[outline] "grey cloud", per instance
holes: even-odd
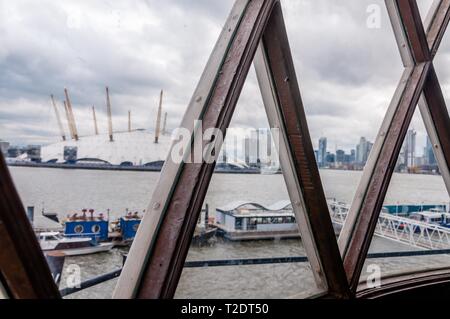
[[[0,70],[0,138],[21,142],[42,140],[49,142],[57,139],[57,129],[49,98],[50,93],[54,93],[61,107],[64,86],[68,88],[81,134],[92,133],[91,105],[96,105],[101,130],[106,130],[105,101],[105,85],[110,86],[115,128],[125,129],[127,111],[131,109],[134,126],[150,128],[154,126],[159,90],[164,89],[164,108],[169,114],[169,127],[174,128],[178,125],[234,0],[172,0],[168,1],[150,0],[120,2],[112,1],[43,1],[19,0],[2,3],[0,15]],[[314,144],[321,134],[329,136],[330,144],[350,149],[363,136],[374,138],[403,69],[383,0],[284,0],[282,4],[297,75]],[[246,127],[266,127],[267,121],[254,72],[252,68],[231,125]],[[435,62],[438,74],[445,90],[450,84],[450,39],[447,33]],[[366,27],[367,7],[372,4],[380,5],[381,13],[381,29],[370,29]],[[74,13],[79,15],[80,25],[69,27],[68,20]],[[423,13],[429,4],[428,0],[420,3]]]

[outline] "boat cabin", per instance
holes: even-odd
[[[398,204],[394,205],[383,205],[383,212],[384,212],[400,216],[404,216],[407,217],[415,213],[431,211],[441,211],[446,212],[447,208],[445,204],[422,204],[418,205],[408,204]]]
[[[88,236],[100,241],[104,241],[108,239],[108,232],[109,224],[107,220],[102,213],[96,214],[93,209],[89,209],[89,215],[87,215],[88,210],[83,209],[81,215],[76,214],[69,215],[64,224],[64,235],[68,237],[81,237]]]
[[[414,213],[410,215],[411,219],[431,224],[446,225],[450,223],[450,214],[443,211],[438,208],[434,208],[427,211]]]
[[[269,206],[265,206],[260,204],[248,202],[235,202],[228,205],[216,208],[215,226],[218,228],[225,238],[233,240],[260,239],[282,238],[293,237],[298,237],[298,228],[290,201],[281,201]]]
[[[139,216],[138,212],[133,213],[129,212],[124,216],[120,218],[119,223],[121,233],[123,241],[124,240],[130,240],[134,239],[135,236],[141,221],[141,217]]]
[[[90,247],[92,244],[92,240],[90,237],[76,238],[68,238],[64,236],[58,232],[43,232],[39,234],[39,242],[41,247],[43,251],[50,250],[59,250],[79,248],[86,247]]]

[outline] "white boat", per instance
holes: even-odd
[[[423,212],[417,212],[410,215],[409,218],[415,220],[431,224],[441,224],[443,221],[443,219],[445,212],[435,211],[425,211]]]
[[[108,251],[112,249],[114,245],[113,243],[94,243],[90,237],[75,237],[71,238],[62,236],[59,232],[43,232],[39,234],[39,242],[41,247],[44,252],[49,251],[59,251],[63,252],[67,256],[73,256],[91,254],[100,252],[104,252]]]

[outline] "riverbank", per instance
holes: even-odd
[[[149,172],[160,172],[162,168],[162,165],[148,166],[138,165],[140,166],[134,166],[103,164],[90,164],[85,163],[81,164],[59,163],[49,163],[27,162],[10,162],[7,166],[16,167],[33,167],[40,168],[63,169],[73,169],[96,170],[119,171],[126,171]],[[261,170],[256,168],[236,168],[216,167],[215,171],[216,173],[239,174],[261,174]]]

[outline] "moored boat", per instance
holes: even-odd
[[[74,256],[90,254],[101,252],[105,252],[111,250],[115,244],[111,243],[99,243],[94,239],[90,237],[64,237],[61,233],[57,232],[41,232],[38,236],[39,242],[41,247],[44,252],[55,251],[59,251],[63,253],[67,256]]]
[[[242,202],[233,202],[228,205],[216,208],[216,215],[214,224],[218,229],[218,234],[229,240],[235,241],[246,240],[277,239],[288,238],[296,238],[300,237],[297,225],[290,201],[280,201],[272,205],[267,206],[256,203]]]
[[[133,213],[127,210],[126,214],[115,221],[111,222],[111,231],[109,234],[109,239],[114,242],[116,246],[127,246],[131,244],[135,237],[140,224],[142,219],[141,215],[137,211]]]
[[[102,213],[97,213],[97,215],[93,209],[83,209],[81,216],[76,213],[68,216],[64,222],[64,236],[88,236],[95,237],[96,240],[100,242],[111,241],[117,246],[126,246],[131,244],[136,234],[142,218],[138,212],[131,212],[127,209],[126,213],[115,221],[110,222],[108,217],[110,214],[109,209],[106,214]],[[89,211],[89,217],[87,214]]]

